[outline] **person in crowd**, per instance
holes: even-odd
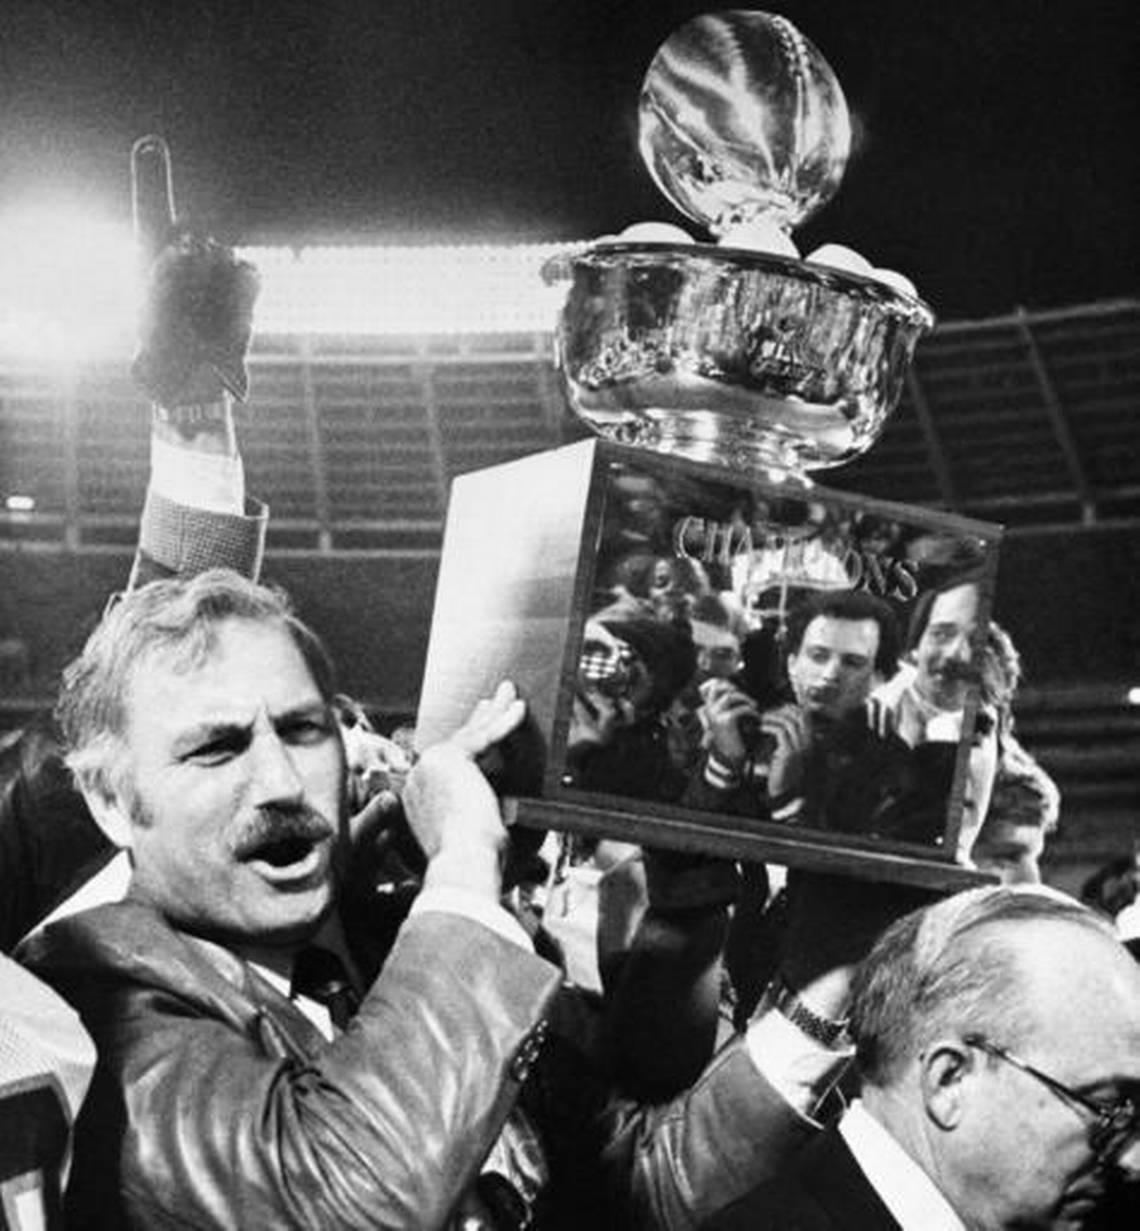
[[[941,586],[921,593],[908,626],[906,660],[898,671],[876,688],[873,698],[876,726],[880,733],[895,732],[912,747],[933,738],[957,738],[969,689],[979,678],[976,650],[983,579],[971,572],[945,580]],[[928,731],[933,723],[940,731],[936,737]]]
[[[718,593],[702,596],[694,605],[690,619],[697,656],[695,682],[699,685],[713,679],[734,679],[743,669],[743,652],[742,643],[747,631],[742,612],[731,595]]]
[[[93,820],[64,763],[57,734],[47,714],[25,726],[13,748],[12,770],[0,790],[0,952],[9,953],[24,935],[83,886],[102,874],[119,882],[118,869],[107,874],[107,865],[114,860],[115,848]]]
[[[884,696],[894,685],[894,680],[873,693],[867,705],[868,724],[847,724],[832,742],[829,759],[822,769],[812,768],[811,779],[823,787],[824,796],[814,809],[834,827],[941,844],[946,828],[964,711],[932,711],[925,720],[911,722],[916,712],[906,700],[897,710],[884,706]],[[962,863],[974,863],[984,822],[994,810],[993,795],[999,781],[1003,789],[999,811],[1014,807],[1018,793],[1035,792],[1043,810],[1038,821],[1047,831],[1055,827],[1059,798],[1057,787],[1015,736],[1013,705],[1022,675],[1021,657],[1007,631],[994,620],[970,647],[968,660],[963,658],[962,624],[954,647],[936,667],[937,646],[928,646],[924,654],[930,676],[941,680],[942,698],[966,704],[966,687],[973,688],[974,716],[955,832],[956,856]],[[956,606],[942,612],[938,591],[916,614],[916,644],[942,639],[932,628],[955,623],[949,613],[958,610],[974,583],[946,591]],[[994,851],[1008,863],[1011,842],[1022,844],[1031,837],[1023,832],[1014,836],[996,815],[989,835],[1004,849]],[[1026,879],[1040,879],[1035,857],[1024,858],[1020,874]],[[917,690],[920,674],[903,665],[895,679],[910,680]],[[931,626],[930,613],[938,615],[938,625]],[[1035,841],[1039,857],[1043,836]],[[949,691],[950,681],[961,691]],[[893,721],[901,713],[902,726]]]
[[[620,558],[609,573],[607,591],[611,602],[629,601],[646,603],[657,619],[667,622],[691,618],[694,606],[712,592],[708,577],[699,563],[682,557],[634,551]]]
[[[898,663],[899,640],[895,615],[887,603],[868,593],[845,590],[814,592],[793,610],[788,622],[785,665],[792,699],[765,711],[731,681],[713,680],[706,685],[702,716],[709,742],[702,789],[689,802],[767,819],[794,821],[803,817],[806,766],[814,748],[829,738],[843,723],[860,714],[875,684],[893,675]]]
[[[75,1225],[352,1226],[512,1225],[505,1210],[538,1207],[560,1141],[569,1141],[607,1176],[597,1183],[622,1209],[615,1226],[688,1226],[782,1162],[812,1130],[803,1116],[845,1061],[845,1053],[800,1029],[806,1012],[816,1023],[840,1014],[846,991],[829,970],[791,985],[796,991],[765,1010],[677,1103],[634,1110],[602,1090],[585,1111],[592,1057],[559,1082],[545,1065],[527,1081],[560,978],[499,903],[504,829],[493,794],[472,760],[520,721],[521,705],[505,685],[446,746],[424,753],[404,784],[405,810],[428,861],[421,893],[393,939],[390,914],[375,922],[376,895],[344,896],[346,775],[329,669],[317,643],[279,596],[226,570],[137,588],[112,606],[65,678],[60,710],[72,768],[103,828],[131,850],[133,877],[128,897],[51,924],[24,944],[19,956],[77,1006],[99,1047],[100,1064],[79,1124],[69,1211]],[[660,1051],[684,1009],[674,994],[672,1021],[655,1023]],[[573,1041],[551,1047],[564,1063]],[[606,1140],[588,1144],[608,1124]]]
[[[1058,827],[1060,812],[1060,792],[1054,780],[1016,740],[1010,738],[1001,750],[989,805],[972,852],[972,859],[977,869],[997,875],[1006,884],[1034,884],[1042,881],[1040,862],[1048,838]]]
[[[1080,890],[1081,899],[1109,919],[1115,921],[1125,912],[1131,910],[1140,896],[1140,852],[1135,851],[1113,858],[1099,868],[1082,883]]]
[[[993,873],[1005,883],[1041,883],[1040,862],[1047,838],[1059,825],[1061,798],[1057,784],[1016,736],[1014,706],[1023,676],[1022,658],[1007,630],[994,620],[990,620],[978,653],[978,702],[963,805],[962,831],[971,842],[971,859],[979,869]]]
[[[90,1082],[95,1062],[95,1049],[73,1010],[52,991],[9,958],[0,956],[0,1225],[8,1231],[61,1227],[62,1194],[69,1165],[72,1126]]]
[[[861,1080],[861,1096],[776,1179],[759,1187],[706,1223],[710,1231],[816,1228],[870,1231],[1012,1231],[1027,1227],[1076,1228],[1093,1215],[1112,1183],[1111,1176],[1140,1169],[1140,1121],[1135,1095],[1140,1086],[1140,969],[1102,920],[1071,898],[1038,888],[996,887],[968,891],[905,917],[887,930],[856,973],[850,1023]]]
[[[686,685],[674,698],[664,716],[671,758],[687,779],[702,771],[705,755],[705,727],[702,717],[705,696],[714,681],[738,682],[744,669],[743,640],[747,633],[742,611],[730,591],[703,595],[694,604],[689,622],[696,653],[695,668]]]
[[[611,604],[592,616],[585,625],[567,749],[567,763],[576,787],[645,799],[676,800],[685,788],[685,775],[672,756],[664,715],[696,671],[697,655],[689,621],[660,620],[645,604],[627,600]]]
[[[813,591],[791,610],[784,661],[792,698],[765,710],[733,681],[711,677],[702,686],[706,701],[701,713],[709,742],[705,764],[688,788],[684,802],[695,807],[766,820],[803,819],[812,760],[833,755],[838,735],[850,723],[865,731],[863,708],[874,685],[896,669],[899,646],[897,622],[889,605],[870,594],[848,591]],[[774,971],[783,941],[786,902],[780,897],[770,902],[770,881],[763,863],[745,863],[725,949],[725,1012],[740,1028],[751,1016]],[[858,756],[860,788],[872,779],[873,764],[863,735]],[[853,826],[857,802],[852,791],[844,792],[842,821]],[[810,808],[819,809],[821,782],[814,784]],[[824,822],[835,818],[817,811],[815,818]]]
[[[869,726],[880,741],[870,747],[887,751],[901,744],[913,751],[909,763],[891,755],[890,764],[904,766],[903,782],[889,790],[885,799],[872,798],[869,805],[878,816],[860,820],[859,827],[869,832],[933,844],[942,843],[967,704],[971,691],[978,705],[957,833],[957,859],[967,861],[988,807],[1001,739],[1010,727],[1012,697],[1020,678],[1020,662],[1008,635],[991,623],[984,641],[979,634],[984,578],[974,570],[955,574],[920,595],[909,622],[906,653],[896,673],[873,689],[867,704]],[[835,792],[841,800],[848,786],[859,783],[858,756],[849,758],[857,773],[830,776],[829,783],[842,783],[844,790]],[[866,807],[845,811],[864,819]]]
[[[689,620],[662,616],[648,600],[625,597],[609,603],[585,622],[567,740],[566,766],[575,786],[585,790],[645,800],[676,801],[685,790],[687,779],[676,710],[697,670],[699,652]],[[637,892],[623,900],[628,908],[620,912],[609,909],[601,920],[600,881],[613,865],[638,852],[632,844],[562,833],[553,839],[551,875],[545,885],[545,930],[561,947],[568,974],[580,987],[601,989],[609,952],[623,949],[645,909],[644,883],[637,882]]]

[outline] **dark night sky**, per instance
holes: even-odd
[[[240,243],[346,237],[392,242],[584,238],[648,217],[680,221],[652,184],[635,151],[636,101],[642,75],[656,47],[683,19],[718,6],[657,0],[170,0],[169,4],[102,0],[0,0],[0,207],[48,186],[81,194],[105,213],[127,217],[127,152],[134,136],[159,130],[173,147],[180,210],[224,238]],[[1088,301],[1140,291],[1136,214],[1140,144],[1136,0],[805,0],[769,6],[789,17],[820,47],[841,79],[862,137],[839,196],[800,237],[802,248],[832,239],[909,273],[943,318]]]

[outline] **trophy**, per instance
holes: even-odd
[[[837,191],[850,151],[850,121],[840,84],[819,51],[784,17],[732,10],[699,17],[676,29],[651,60],[639,98],[640,154],[663,194],[712,238],[699,242],[674,225],[640,224],[560,258],[547,275],[566,281],[554,356],[570,409],[595,433],[589,440],[460,477],[453,483],[417,730],[421,746],[448,735],[501,678],[513,679],[528,702],[529,724],[507,749],[504,786],[522,824],[934,885],[969,882],[968,851],[989,797],[976,733],[984,707],[984,648],[1000,527],[822,488],[811,475],[861,455],[875,442],[899,400],[916,345],[934,317],[906,279],[833,244],[801,259],[791,233]]]
[[[557,336],[558,358],[573,410],[604,437],[716,464],[791,479],[850,460],[872,446],[897,402],[919,336],[933,325],[933,313],[893,275],[870,277],[835,266],[836,245],[803,262],[789,234],[831,198],[843,177],[850,146],[849,114],[839,83],[818,50],[784,18],[753,12],[730,12],[695,19],[675,32],[658,51],[646,74],[640,100],[640,151],[657,184],[678,210],[709,230],[717,243],[619,242],[598,244],[571,260],[571,283]]]

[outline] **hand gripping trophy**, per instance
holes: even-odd
[[[504,676],[515,680],[529,703],[531,757],[506,780],[525,823],[937,885],[969,878],[968,849],[988,792],[970,784],[981,648],[992,590],[999,527],[822,488],[810,473],[843,464],[870,449],[898,403],[917,343],[934,319],[908,279],[831,243],[801,258],[791,233],[837,191],[850,151],[850,123],[842,89],[820,52],[785,18],[746,10],[700,16],[674,31],[652,58],[639,97],[640,152],[652,176],[673,205],[712,236],[702,243],[672,224],[640,223],[558,258],[543,272],[567,287],[555,334],[555,357],[569,407],[595,434],[582,442],[459,478],[453,485],[418,725],[422,744],[449,732],[471,702]],[[934,609],[958,630],[954,702],[902,703],[923,686],[923,656],[901,639]]]

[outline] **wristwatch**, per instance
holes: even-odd
[[[227,408],[223,396],[208,402],[182,404],[169,406],[156,402],[151,402],[155,417],[163,422],[172,424],[183,432],[201,430],[202,425],[222,422],[226,421]]]
[[[763,1000],[765,1006],[778,1012],[806,1035],[830,1049],[841,1044],[849,1044],[848,1018],[834,1019],[825,1017],[815,1012],[800,999],[798,993],[778,976],[766,989]]]

